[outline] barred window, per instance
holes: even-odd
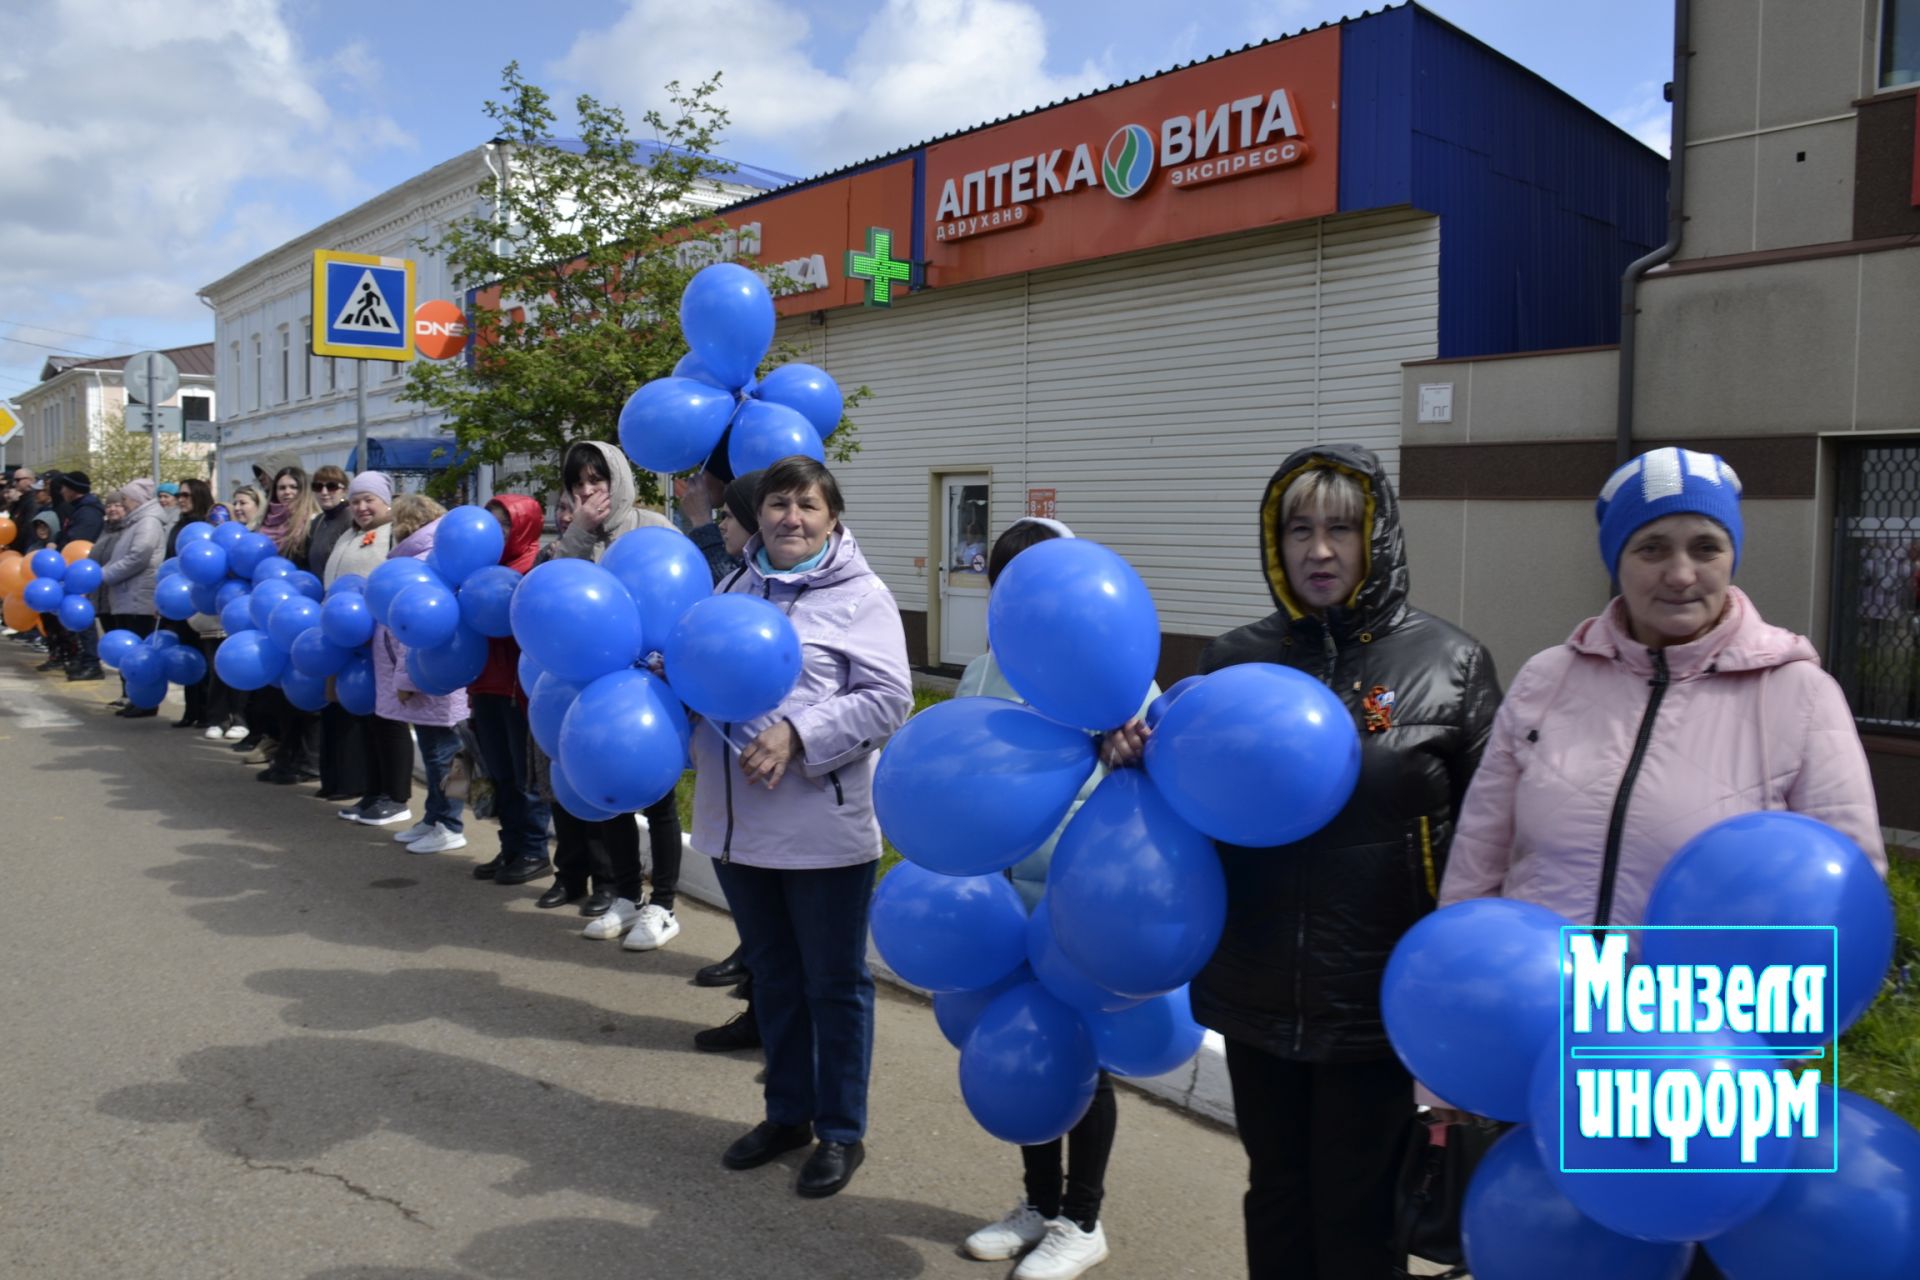
[[[1861,729],[1920,735],[1920,441],[1892,441],[1845,448],[1839,457],[1833,544],[1833,593],[1829,651],[1831,670],[1845,691]]]

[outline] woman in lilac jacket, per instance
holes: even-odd
[[[716,860],[718,876],[739,929],[766,1057],[765,1120],[727,1149],[723,1163],[736,1170],[754,1168],[818,1138],[797,1185],[802,1197],[828,1197],[844,1187],[862,1160],[872,1042],[874,986],[866,961],[867,914],[882,843],[870,796],[876,752],[911,714],[912,691],[899,609],[840,519],[844,505],[834,476],[820,463],[796,455],[769,467],[757,489],[759,532],[745,547],[746,566],[722,581],[716,593],[755,593],[787,613],[803,645],[803,671],[788,698],[770,714],[745,724],[697,724],[693,740],[696,785],[693,844]]]

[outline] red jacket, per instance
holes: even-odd
[[[542,506],[534,498],[515,494],[500,494],[493,498],[509,512],[510,525],[500,563],[524,574],[530,570],[538,549],[545,516]],[[511,637],[490,639],[489,659],[481,675],[468,689],[472,693],[515,698],[524,704],[526,692],[519,687],[517,676],[520,651],[518,644]]]

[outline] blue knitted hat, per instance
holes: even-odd
[[[1696,513],[1714,520],[1727,529],[1737,569],[1744,534],[1739,504],[1741,485],[1736,472],[1718,455],[1674,447],[1649,450],[1618,468],[1604,485],[1596,505],[1600,551],[1609,573],[1617,576],[1619,558],[1633,533],[1650,522],[1677,513]]]

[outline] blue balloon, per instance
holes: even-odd
[[[1026,914],[1016,891],[1004,875],[950,877],[904,862],[895,865],[880,884],[871,905],[871,935],[884,960],[903,980],[930,991],[965,991],[993,985],[1026,959]]]
[[[344,710],[353,715],[362,716],[374,714],[376,702],[376,681],[370,657],[355,654],[334,679],[335,697]]]
[[[22,592],[22,597],[27,606],[39,613],[52,613],[56,611],[65,597],[65,589],[60,579],[40,577],[28,582]],[[188,596],[189,585],[183,582],[177,595],[184,600]],[[156,601],[167,586],[168,582],[160,582],[156,588]],[[190,617],[191,609],[189,600],[189,613]],[[175,615],[166,614],[169,618]]]
[[[1102,987],[1082,972],[1060,951],[1053,933],[1052,912],[1044,896],[1028,921],[1026,936],[1027,961],[1037,981],[1053,996],[1082,1014],[1121,1012],[1141,1004],[1142,1000],[1117,994]]]
[[[156,568],[156,581],[161,581],[180,573],[180,566],[177,557],[169,557],[162,560]]]
[[[689,609],[672,631],[664,651],[666,676],[683,702],[699,714],[721,723],[743,723],[774,711],[792,690],[801,672],[801,647],[791,622],[778,607],[747,593],[710,596]]]
[[[246,597],[249,591],[248,584],[237,581],[229,581],[222,584],[217,588],[215,596],[216,613],[223,612],[234,600]]]
[[[326,589],[325,594],[329,598],[336,594],[346,593],[365,594],[368,585],[366,576],[358,574],[342,574]]]
[[[1165,1075],[1190,1061],[1200,1048],[1206,1031],[1193,1018],[1188,988],[1184,986],[1121,1011],[1084,1014],[1094,1038],[1099,1064],[1114,1074],[1130,1077]]]
[[[292,668],[303,675],[321,678],[337,675],[353,657],[352,650],[336,645],[327,639],[322,626],[312,626],[298,635],[289,649],[289,660]]]
[[[401,642],[411,648],[422,649],[435,647],[448,641],[460,624],[460,609],[454,593],[436,581],[412,583],[395,595],[388,609],[388,625]]]
[[[522,576],[519,572],[505,565],[494,565],[479,570],[467,577],[460,585],[458,599],[462,621],[473,630],[492,638],[508,638],[511,634],[510,608],[513,594]]]
[[[291,575],[288,579],[302,595],[316,602],[322,601],[326,594],[324,586],[320,578],[308,571],[300,570]]]
[[[145,645],[151,649],[164,651],[178,646],[182,643],[180,637],[170,630],[157,629],[144,640]]]
[[[504,550],[504,533],[497,518],[483,506],[469,504],[454,508],[440,519],[435,537],[434,555],[438,563],[438,571],[449,581],[460,582],[481,569],[498,565]]]
[[[69,565],[62,583],[68,595],[83,595],[92,593],[100,587],[103,576],[103,568],[100,562],[83,558]]]
[[[189,594],[197,614],[214,615],[218,613],[218,590],[214,585],[195,583],[190,588]]]
[[[602,809],[586,800],[573,785],[562,768],[555,767],[550,770],[550,784],[556,803],[569,814],[583,821],[592,822],[609,821],[622,815],[614,811]]]
[[[1176,699],[1202,680],[1202,676],[1195,675],[1185,677],[1176,682],[1150,703],[1143,716],[1144,723],[1150,731],[1157,728],[1166,711]]]
[[[419,583],[442,583],[440,578],[420,562],[409,557],[401,557],[383,562],[368,577],[364,598],[373,618],[382,625],[390,625],[389,614],[392,602],[403,589]]]
[[[1810,1172],[1792,1174],[1762,1213],[1707,1242],[1706,1252],[1733,1280],[1794,1280],[1814,1276],[1845,1277],[1849,1280],[1905,1280],[1920,1274],[1920,1131],[1881,1105],[1843,1089],[1838,1092],[1838,1168],[1831,1173],[1832,1142],[1823,1131],[1822,1140],[1795,1139],[1792,1164]],[[1832,1115],[1833,1091],[1823,1084],[1819,1103],[1822,1116]]]
[[[292,594],[273,608],[265,631],[272,644],[283,652],[289,653],[300,635],[319,624],[319,606],[303,595]]]
[[[1004,992],[981,1014],[960,1054],[959,1077],[963,1098],[978,1123],[990,1134],[1005,1141],[1036,1146],[1062,1137],[1084,1116],[1098,1084],[1098,1066],[1093,1039],[1080,1015],[1042,989],[1036,982]]]
[[[1385,1027],[1396,1054],[1416,1078],[1453,1106],[1502,1120],[1526,1119],[1533,1066],[1542,1050],[1557,1038],[1561,1014],[1561,929],[1570,922],[1545,907],[1519,900],[1484,898],[1457,903],[1421,918],[1400,940],[1389,959],[1380,990]]]
[[[208,668],[205,658],[198,648],[184,644],[167,650],[163,656],[166,675],[168,682],[184,687],[196,685],[206,678]]]
[[[241,594],[231,599],[220,610],[219,615],[221,630],[229,635],[246,630],[255,629],[251,611],[251,595],[243,590]]]
[[[873,782],[873,802],[882,830],[902,855],[929,869],[951,875],[974,875],[1004,870],[1040,848],[1059,827],[1098,762],[1091,735],[1050,720],[1021,705],[999,698],[965,697],[939,703],[913,717],[882,752]]]
[[[1647,903],[1643,922],[1650,926],[1835,926],[1838,932],[1808,931],[1650,932],[1642,937],[1648,964],[1750,965],[1755,973],[1772,964],[1833,966],[1836,945],[1839,960],[1830,999],[1837,998],[1839,1026],[1824,1028],[1820,1039],[1830,1039],[1854,1023],[1880,994],[1894,947],[1894,916],[1890,896],[1878,872],[1849,837],[1816,819],[1787,811],[1757,811],[1719,822],[1686,843],[1660,873]],[[1772,1043],[1784,1046],[1807,1043],[1807,1036],[1783,1030],[1765,1034]]]
[[[558,762],[581,797],[598,808],[621,813],[642,811],[671,792],[684,769],[686,750],[679,722],[684,725],[685,713],[656,677],[642,670],[625,670],[603,676],[581,690],[562,722]]]
[[[196,583],[214,585],[223,581],[228,575],[228,554],[223,548],[207,539],[179,543],[178,557],[181,574]]]
[[[791,363],[778,366],[761,379],[755,395],[766,402],[781,405],[802,414],[824,440],[837,429],[844,413],[844,397],[836,381],[823,370],[809,364]]]
[[[167,691],[167,683],[163,676],[157,679],[125,680],[127,698],[132,705],[144,709],[158,708],[165,699]]]
[[[688,537],[671,527],[649,526],[633,530],[612,543],[601,561],[601,566],[620,580],[639,609],[642,653],[663,651],[675,625],[689,609],[712,595],[712,574],[703,553]]]
[[[717,377],[701,363],[697,356],[690,352],[678,359],[670,375],[674,378],[692,379],[723,390],[732,390],[723,385]]]
[[[32,554],[28,561],[28,567],[34,580],[58,582],[63,579],[69,567],[59,551],[51,547],[47,547]]]
[[[223,523],[214,529],[211,540],[228,552],[231,560],[231,554],[235,548],[250,532],[244,525],[237,522]]]
[[[255,571],[261,562],[276,555],[277,549],[273,539],[264,534],[242,530],[239,534],[227,539],[232,544],[228,549],[229,570],[237,577],[252,580]],[[215,542],[221,541],[221,537],[216,537]]]
[[[517,588],[509,611],[514,638],[547,671],[573,681],[586,682],[612,671],[631,666],[640,655],[641,632],[639,614],[630,595],[615,577],[600,566],[581,559],[554,559],[533,569]]]
[[[821,438],[810,422],[798,412],[782,405],[749,399],[740,405],[732,420],[728,446],[728,462],[736,476],[769,467],[788,456],[802,455],[824,463],[825,455]]]
[[[484,671],[490,651],[487,638],[460,624],[446,642],[435,647],[410,649],[408,653],[409,672],[423,689],[445,695],[472,684]]]
[[[1252,849],[1290,844],[1320,829],[1346,806],[1360,773],[1360,741],[1351,714],[1331,688],[1303,672],[1270,663],[1249,663],[1213,672],[1169,707],[1148,742],[1144,766],[1168,802],[1188,823],[1218,840]]]
[[[764,282],[754,272],[736,263],[714,263],[697,272],[683,291],[680,307],[681,326],[691,351],[725,388],[740,388],[751,380],[772,339],[775,323],[774,303]]]
[[[286,654],[272,644],[264,632],[251,630],[229,635],[215,652],[215,668],[222,681],[234,689],[249,691],[264,688],[279,679],[286,666]]]
[[[350,591],[330,596],[321,606],[319,624],[327,640],[342,649],[353,650],[369,642],[374,634],[376,622],[363,594]]]
[[[516,664],[516,678],[523,693],[530,695],[542,675],[547,673],[522,651]]]
[[[1015,987],[1036,981],[1028,965],[1022,964],[999,981],[988,987],[969,991],[935,993],[931,998],[937,1024],[943,1035],[956,1050],[964,1048],[967,1037],[983,1012],[998,996]]]
[[[1554,1185],[1588,1217],[1611,1229],[1640,1240],[1683,1242],[1711,1239],[1759,1213],[1788,1177],[1794,1143],[1771,1125],[1757,1135],[1752,1161],[1740,1166],[1741,1126],[1734,1123],[1727,1137],[1714,1137],[1704,1125],[1687,1143],[1685,1164],[1675,1164],[1667,1137],[1583,1137],[1578,1073],[1593,1068],[1592,1059],[1563,1059],[1557,1031],[1555,1040],[1541,1052],[1532,1072],[1528,1119],[1537,1154]],[[1759,1036],[1731,1032],[1724,1027],[1712,1036],[1717,1047],[1701,1048],[1699,1036],[1658,1033],[1581,1034],[1581,1045],[1635,1050],[1692,1051],[1685,1056],[1610,1060],[1615,1070],[1650,1069],[1657,1078],[1688,1071],[1704,1082],[1713,1071],[1733,1072],[1756,1065],[1754,1055],[1766,1049]],[[1777,1064],[1765,1061],[1759,1068],[1770,1073]],[[1602,1169],[1606,1172],[1569,1172],[1565,1169]]]
[[[175,547],[183,549],[192,542],[212,539],[215,529],[214,525],[205,521],[194,521],[182,525],[175,536]]]
[[[999,577],[988,603],[988,639],[1003,675],[1024,700],[1046,716],[1097,733],[1128,723],[1138,714],[1153,683],[1160,647],[1159,621],[1150,594],[1134,569],[1111,550],[1089,540],[1060,538],[1036,544],[1013,559]]]
[[[1048,889],[1055,935],[1065,955],[1095,983],[1119,994],[1146,998],[1179,988],[1197,974],[1214,952],[1225,923],[1225,879],[1212,841],[1180,820],[1139,769],[1117,770],[1103,780],[1065,829],[1049,866]]]
[[[290,559],[277,555],[271,555],[260,560],[252,571],[251,580],[256,586],[266,581],[290,579],[301,570]],[[289,582],[290,589],[294,589],[293,584]]]
[[[250,593],[249,600],[250,615],[255,629],[265,630],[274,609],[282,602],[298,594],[290,584],[278,579],[270,579],[255,586]]]
[[[1489,1150],[1473,1173],[1461,1217],[1463,1243],[1474,1280],[1682,1280],[1692,1263],[1695,1249],[1687,1244],[1643,1242],[1614,1232],[1588,1218],[1554,1186],[1542,1164],[1529,1131],[1522,1127],[1504,1135]],[[1799,1275],[1821,1274],[1817,1268]]]
[[[73,632],[86,632],[92,628],[96,619],[96,612],[93,603],[83,595],[68,595],[58,604],[57,613],[62,626]]]
[[[641,469],[671,473],[697,466],[714,450],[737,405],[730,392],[691,378],[671,377],[647,382],[630,396],[620,412],[618,429],[621,448]]]
[[[137,684],[148,685],[156,684],[165,685],[165,656],[157,650],[143,644],[136,644],[121,657],[119,669],[123,678],[129,685]]]
[[[280,687],[290,703],[298,709],[308,712],[318,712],[324,709],[328,703],[326,677],[309,674],[290,668],[280,678]]]
[[[106,632],[99,641],[97,650],[100,660],[109,667],[118,669],[128,654],[140,647],[139,637],[130,631],[122,629],[115,629]]]
[[[154,591],[155,610],[163,617],[175,621],[184,621],[193,616],[198,610],[192,596],[193,583],[182,575],[176,575],[157,582]],[[33,588],[40,583],[30,583],[26,593],[27,604],[36,605]],[[50,584],[58,591],[58,584]],[[54,604],[58,602],[57,595]]]
[[[559,755],[561,730],[567,713],[580,693],[590,681],[571,681],[550,673],[544,673],[528,691],[529,705],[528,716],[531,735],[544,753],[553,759]]]

